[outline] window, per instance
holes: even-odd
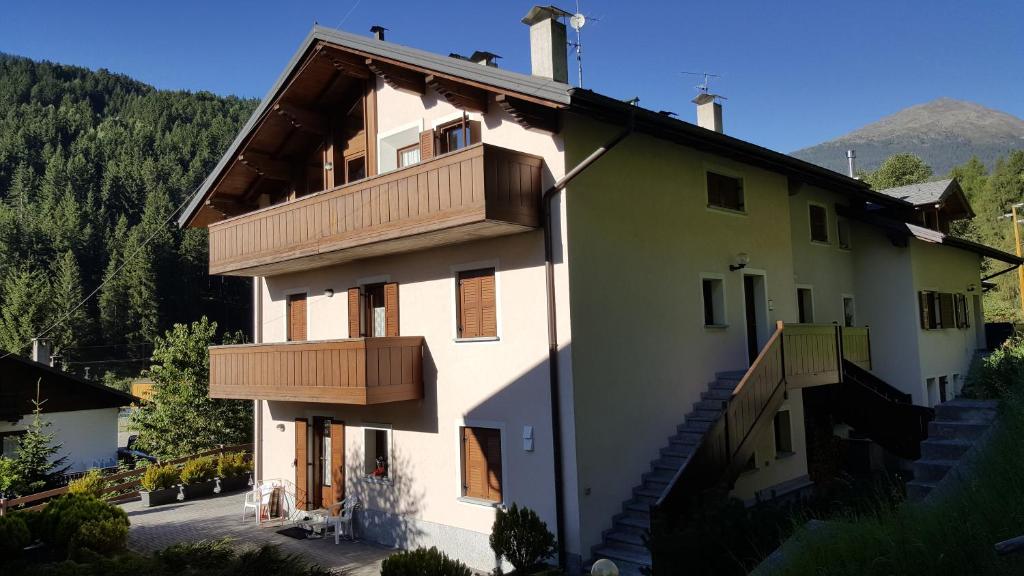
[[[810,236],[812,241],[825,243],[829,243],[828,222],[827,211],[825,207],[817,204],[808,204],[810,228]]]
[[[482,338],[497,338],[495,268],[482,269],[459,272],[457,278],[458,289],[457,312],[457,337],[461,339]]]
[[[287,338],[288,341],[303,341],[307,339],[307,297],[305,293],[288,295],[287,306],[288,317]]]
[[[322,463],[321,469],[322,477],[322,485],[327,487],[332,485],[332,439],[331,434],[332,424],[332,420],[326,418],[322,420],[322,431],[321,435],[322,441],[321,451]]]
[[[732,177],[709,171],[706,175],[708,200],[708,207],[722,208],[741,212],[745,210],[743,183],[742,178]]]
[[[955,326],[958,328],[965,329],[970,327],[969,313],[967,301],[967,296],[963,294],[953,294],[953,306],[955,318]]]
[[[948,398],[948,376],[941,376],[938,378],[939,394],[940,402],[945,402]]]
[[[391,430],[387,428],[364,427],[364,472],[367,477],[379,479],[390,479],[391,435]]]
[[[788,410],[784,410],[776,413],[773,424],[774,432],[776,458],[793,454],[790,414]]]
[[[702,278],[702,296],[704,315],[704,322],[705,326],[724,326],[727,324],[725,316],[724,299],[724,281],[720,278]]]
[[[364,299],[365,309],[364,316],[366,324],[363,332],[369,337],[382,337],[386,335],[386,313],[384,289],[384,283],[379,284],[369,285],[364,288]]]
[[[811,288],[797,288],[798,310],[798,322],[802,324],[809,324],[814,322],[813,297],[813,293]]]
[[[839,248],[848,250],[851,248],[850,231],[850,227],[849,223],[846,219],[838,218],[837,221],[837,237]]]
[[[936,378],[926,378],[926,390],[928,401],[928,406],[933,407],[939,403],[939,397],[938,388],[936,382]]]
[[[348,310],[349,338],[364,337],[388,337],[399,336],[399,300],[397,283],[376,283],[367,285],[360,288],[349,288],[348,293]]]
[[[413,165],[420,161],[420,148],[418,144],[414,144],[409,146],[402,148],[397,151],[397,167],[401,168]]]
[[[502,502],[502,480],[501,431],[495,428],[473,427],[463,427],[461,431],[462,435],[462,496],[469,498],[498,503]]]
[[[365,156],[360,155],[347,160],[345,169],[346,173],[346,182],[352,182],[366,178],[366,161]]]
[[[18,431],[14,432],[8,432],[0,434],[0,439],[2,439],[2,457],[12,458],[16,457],[21,437],[25,434],[25,431]]]
[[[856,325],[855,308],[855,302],[853,297],[847,296],[842,297],[844,317],[844,327],[853,327]]]
[[[952,396],[955,397],[961,393],[962,389],[961,387],[962,385],[960,374],[956,373],[952,375]]]
[[[958,321],[955,310],[956,295],[949,293],[942,293],[931,291],[920,291],[919,296],[919,306],[921,327],[925,329],[947,329],[957,327]],[[966,315],[966,309],[963,314]]]

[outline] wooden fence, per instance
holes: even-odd
[[[102,478],[108,484],[102,491],[106,501],[113,503],[119,503],[133,500],[139,496],[140,482],[145,472],[146,467],[115,473]],[[22,510],[29,511],[42,509],[50,499],[57,497],[68,492],[68,486],[62,486],[41,492],[11,499],[0,498],[0,516],[5,515],[8,510]],[[154,465],[178,465],[195,458],[206,456],[240,452],[247,453],[252,453],[253,443],[247,443],[219,447],[187,456],[165,461],[160,461]]]

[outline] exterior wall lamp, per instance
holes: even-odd
[[[330,298],[334,296],[335,292],[332,288],[329,288],[325,289],[324,293],[326,297]]]
[[[749,263],[749,254],[742,252],[736,255],[735,263],[729,265],[729,271],[735,271],[740,270],[746,267]]]
[[[333,162],[329,161],[328,161],[324,163],[323,167],[325,171],[329,171],[333,170],[334,166]]]

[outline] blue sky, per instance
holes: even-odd
[[[620,98],[639,96],[644,107],[676,111],[682,119],[692,120],[696,79],[679,71],[710,71],[723,75],[712,88],[727,97],[724,123],[728,133],[780,151],[789,151],[830,139],[907,106],[944,96],[966,99],[1024,117],[1024,3],[1019,0],[890,0],[692,1],[658,2],[582,0],[582,12],[599,19],[584,30],[586,87]],[[244,2],[176,0],[171,2],[135,2],[6,2],[0,16],[0,51],[124,73],[161,88],[198,90],[262,97],[314,22],[364,34],[373,23],[389,28],[387,39],[441,53],[488,50],[502,55],[501,67],[528,72],[528,32],[519,20],[535,2],[521,0],[421,2],[368,0]],[[564,8],[573,9],[574,0],[561,0]]]

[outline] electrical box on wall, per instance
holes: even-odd
[[[523,450],[529,452],[534,451],[533,427],[528,425],[523,427]]]

